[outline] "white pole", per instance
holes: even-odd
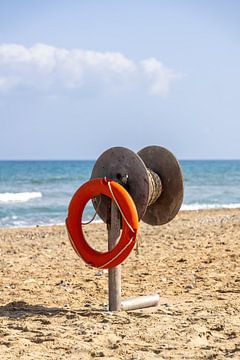
[[[108,277],[109,299],[109,311],[116,311],[120,310],[121,306],[121,264],[115,267],[108,270]],[[108,228],[108,249],[109,251],[113,249],[117,243],[120,233],[120,214],[116,205],[112,200],[111,205],[111,217],[110,224]]]
[[[127,311],[129,310],[133,310],[150,307],[157,306],[159,302],[160,298],[159,294],[152,294],[154,295],[141,296],[135,297],[125,300],[121,302],[121,310]]]

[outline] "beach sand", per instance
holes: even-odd
[[[240,209],[184,212],[180,212],[172,222],[160,227],[153,227],[140,223],[141,236],[138,255],[134,250],[122,266],[122,297],[126,299],[132,296],[160,293],[160,305],[156,308],[127,312],[107,312],[107,272],[88,267],[75,253],[69,243],[65,226],[39,227],[24,229],[0,229],[1,248],[0,329],[0,358],[4,360],[11,359],[92,359],[96,358],[133,360],[148,359],[240,359]],[[100,249],[106,248],[106,228],[104,224],[92,224],[86,227],[86,237]]]

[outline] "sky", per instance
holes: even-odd
[[[240,159],[240,2],[236,0],[189,1],[157,0],[124,0],[120,1],[102,0],[41,0],[0,0],[0,160],[25,159],[96,159],[105,150],[113,146],[122,146],[138,151],[147,145],[160,145],[166,147],[180,159]]]

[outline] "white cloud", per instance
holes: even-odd
[[[170,89],[171,84],[177,79],[178,79],[182,76],[181,75],[172,70],[166,67],[159,61],[155,58],[150,58],[143,61],[142,60],[142,65],[144,69],[144,73],[148,76],[150,93],[154,95],[166,96]]]
[[[62,91],[83,89],[115,92],[142,87],[144,90],[147,83],[147,91],[153,95],[164,96],[168,93],[171,85],[179,76],[176,72],[164,66],[161,62],[154,58],[150,58],[137,62],[130,59],[120,53],[114,52],[97,52],[78,49],[69,50],[55,47],[44,44],[36,44],[29,48],[22,45],[12,44],[0,44],[0,92],[9,92],[13,89],[18,88],[27,88],[48,91],[50,90],[55,92]]]

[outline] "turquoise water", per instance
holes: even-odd
[[[240,208],[240,160],[216,161],[210,160],[208,161],[182,161],[181,164],[183,170],[185,181],[185,193],[183,209],[187,209],[191,210],[209,208]]]
[[[8,227],[31,226],[47,224],[60,224],[64,223],[67,213],[68,204],[75,190],[83,183],[89,179],[95,161],[0,161],[0,227]],[[182,209],[187,209],[192,210],[204,208],[209,208],[240,207],[240,161],[180,161],[183,172],[185,181],[185,194]],[[85,220],[90,219],[94,212],[92,206],[88,205],[84,213]]]

